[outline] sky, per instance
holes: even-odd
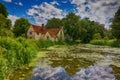
[[[41,25],[42,24],[46,24],[49,19],[55,17],[55,18],[59,18],[61,19],[66,16],[69,12],[73,12],[77,15],[82,19],[87,17],[88,18],[92,21],[95,21],[100,23],[101,24],[105,24],[105,27],[108,28],[109,28],[110,23],[111,25],[110,19],[114,17],[115,13],[118,9],[120,6],[120,0],[0,0],[0,2],[4,4],[5,5],[7,9],[9,14],[8,17],[12,21],[12,25],[14,25],[14,21],[15,23],[16,19],[18,19],[22,17],[27,18],[31,24]]]

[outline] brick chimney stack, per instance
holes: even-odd
[[[45,24],[42,24],[42,28],[44,25]]]
[[[42,30],[46,30],[46,29],[43,23],[42,26],[41,24]]]

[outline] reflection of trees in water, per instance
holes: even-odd
[[[95,63],[84,58],[78,58],[68,57],[70,58],[66,57],[67,58],[64,57],[57,60],[52,59],[54,60],[49,60],[53,63],[49,64],[53,67],[61,66],[66,70],[69,75],[72,75],[76,72],[80,70],[80,67],[88,68],[87,67],[94,64]]]

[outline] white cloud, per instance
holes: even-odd
[[[21,6],[23,6],[23,4],[21,2],[17,3]]]
[[[67,1],[62,1],[62,3],[67,3],[69,1],[65,0]]]
[[[61,5],[56,1],[52,1],[54,2],[51,2],[52,5]]]
[[[14,24],[17,18],[18,19],[20,18],[14,15],[9,15],[8,18],[9,19],[12,21],[12,25],[14,25]]]
[[[16,5],[23,6],[23,3],[21,2],[17,2],[19,3],[15,2]]]
[[[12,2],[12,0],[4,0],[2,1],[8,2]]]
[[[47,20],[54,17],[59,18],[63,18],[66,14],[64,11],[58,8],[57,8],[51,4],[50,4],[46,2],[43,3],[39,5],[36,5],[32,6],[32,8],[27,11],[27,13],[28,15],[33,17],[35,21],[36,24],[39,25],[40,25],[47,22]]]
[[[90,19],[91,20],[100,22],[101,24],[105,24],[106,27],[108,27],[110,23],[108,22],[110,21],[108,21],[111,17],[112,19],[115,13],[119,7],[120,5],[120,1],[118,0],[71,0],[71,4],[75,4],[76,6],[76,14],[82,17],[82,18],[85,17],[89,17]]]

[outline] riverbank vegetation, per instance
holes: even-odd
[[[120,47],[120,41],[115,40],[117,39],[109,40],[102,39],[100,40],[93,40],[89,43],[95,45],[107,46],[116,47]]]
[[[103,45],[104,46],[105,45],[115,47],[120,47],[120,7],[117,12],[116,12],[112,22],[111,29],[106,32],[108,32],[106,36],[108,36],[102,39],[100,39],[98,40],[99,39],[93,40],[89,43],[96,45]],[[98,35],[97,36],[98,38]]]
[[[8,73],[18,68],[22,67],[22,66],[30,63],[30,62],[36,55],[40,49],[50,47],[48,46],[52,46],[56,44],[57,44],[57,43],[50,41],[45,41],[41,40],[37,41],[38,40],[27,39],[20,37],[16,38],[4,37],[0,37],[0,80],[3,80],[6,75],[10,74]]]

